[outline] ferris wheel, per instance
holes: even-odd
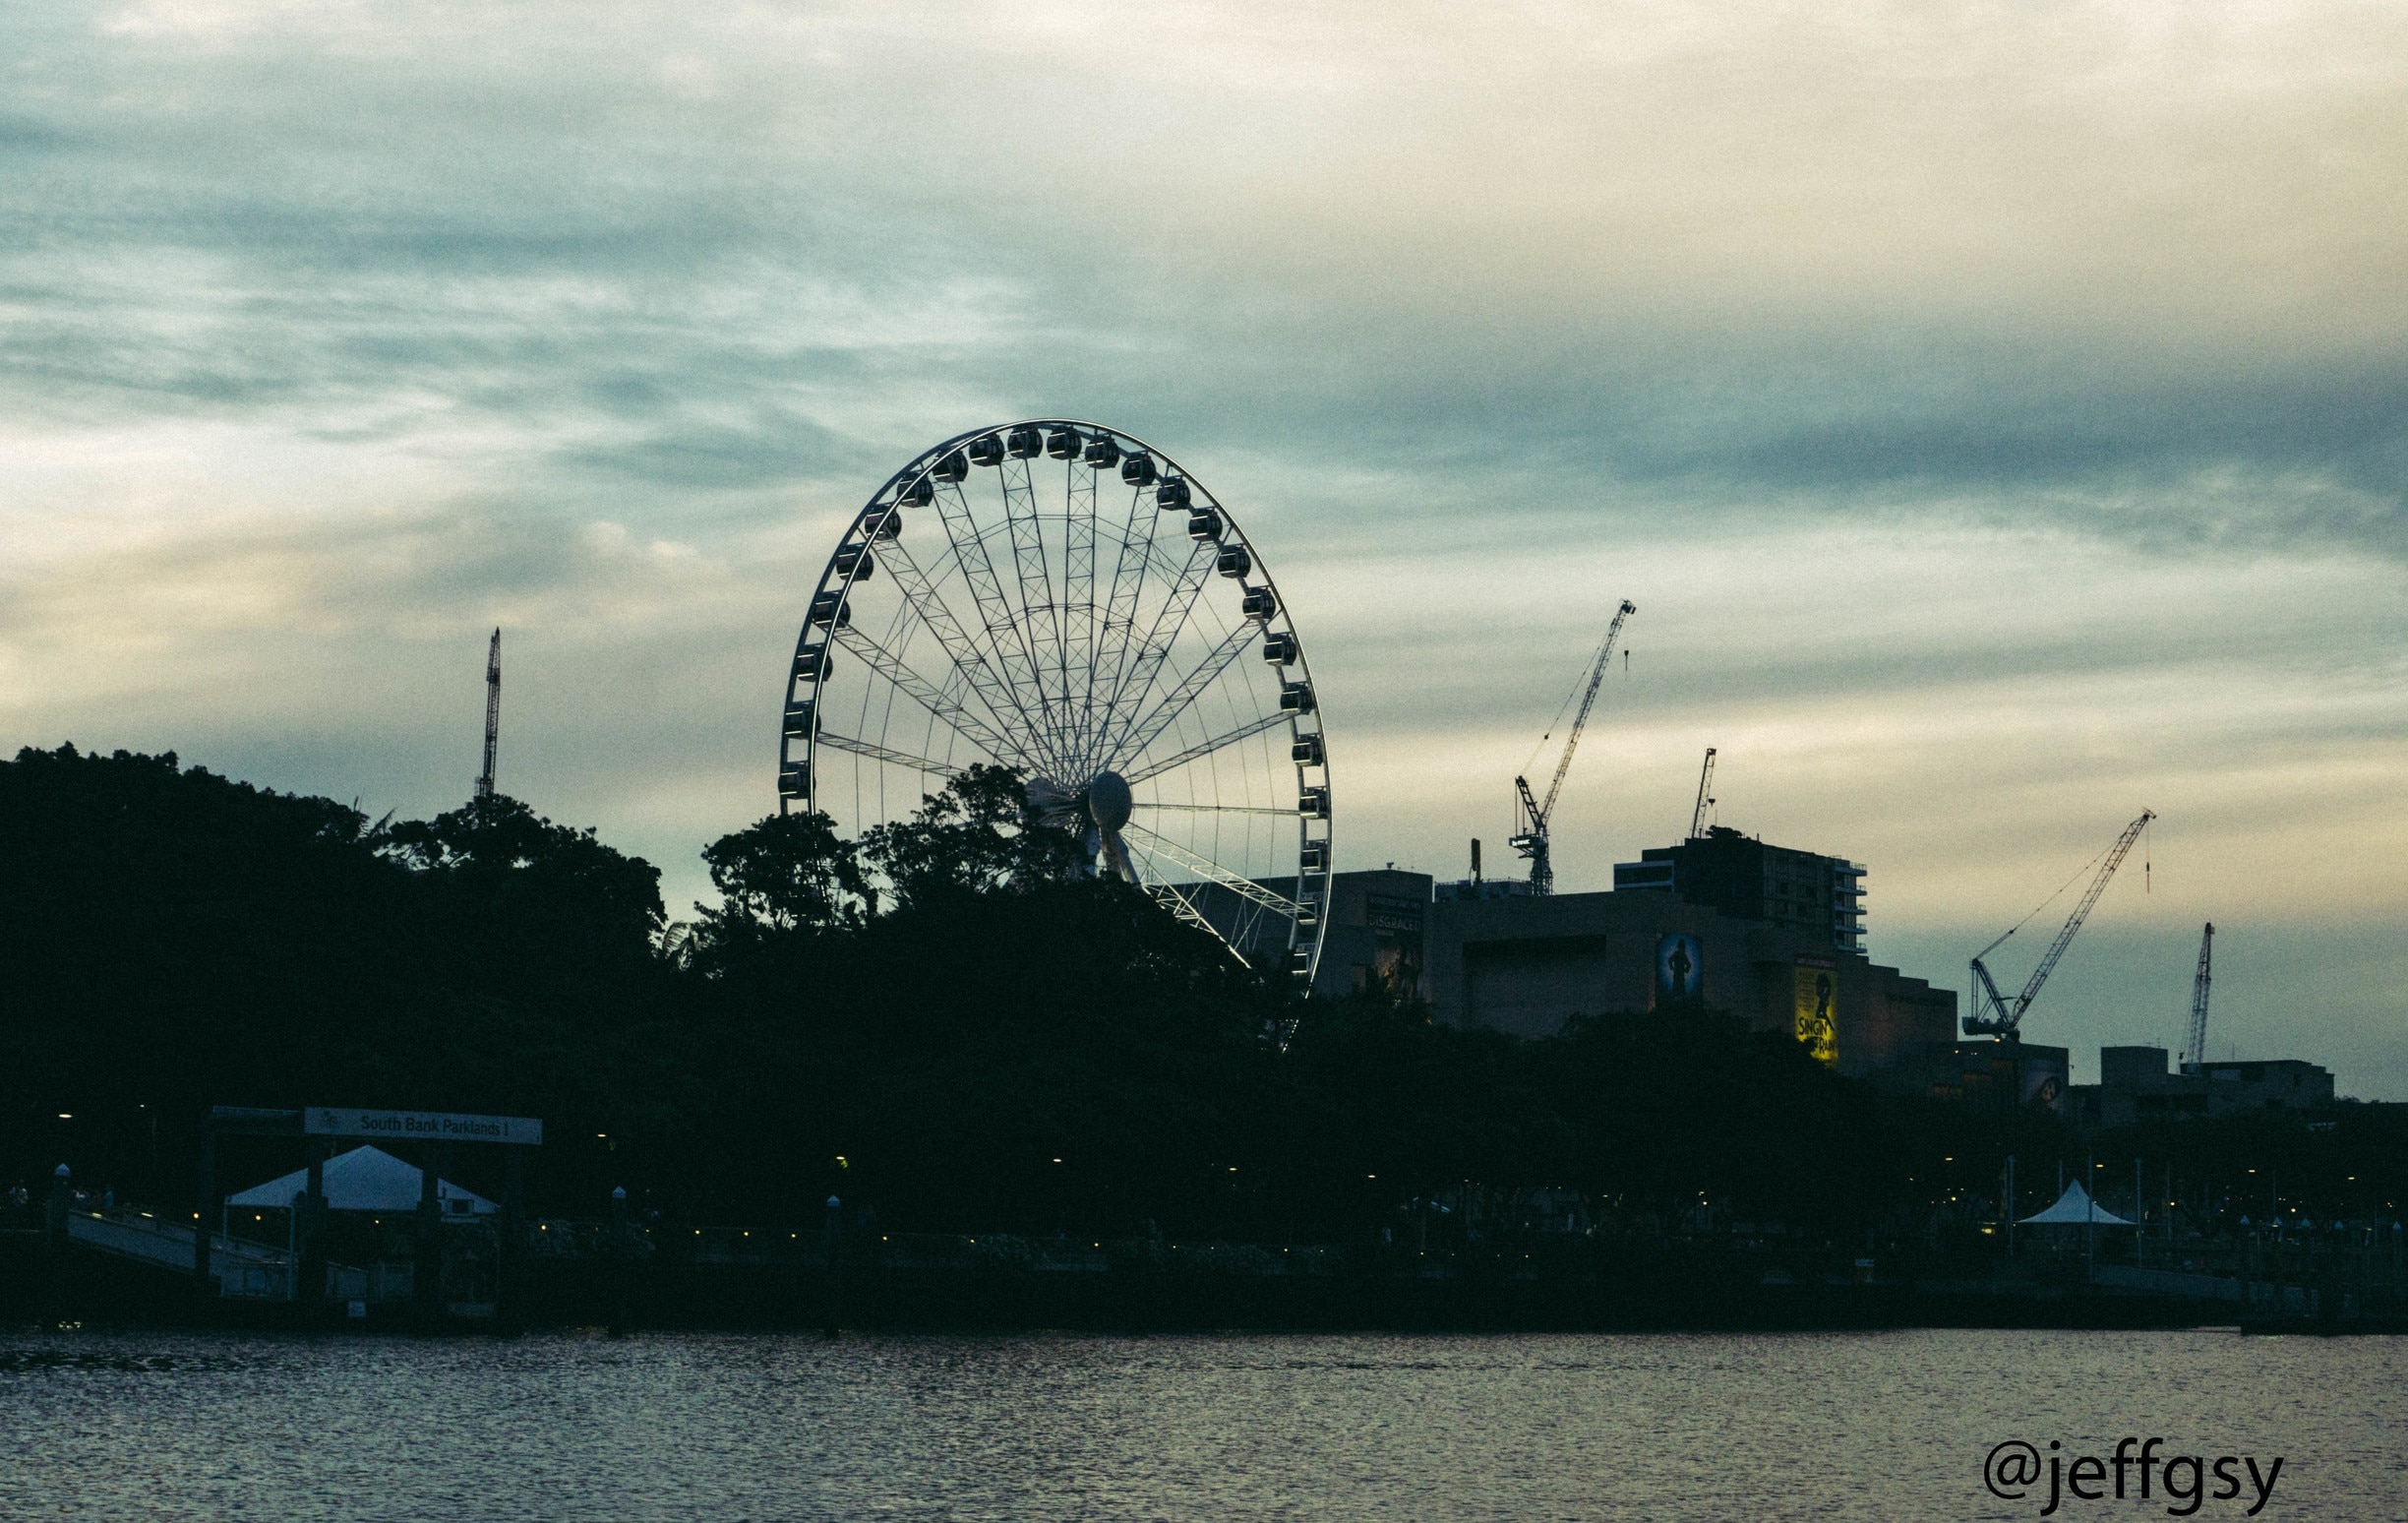
[[[948,779],[981,762],[1017,768],[1041,816],[1084,841],[1079,872],[1135,883],[1174,916],[1209,931],[1248,965],[1290,973],[1309,990],[1318,959],[1332,868],[1332,800],[1325,736],[1301,641],[1262,559],[1230,513],[1188,470],[1130,435],[1090,423],[1046,418],[972,431],[927,449],[880,486],[841,537],[814,588],[788,680],[778,776],[781,809],[818,809],[848,834],[910,816]]]

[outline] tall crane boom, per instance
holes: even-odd
[[[1535,799],[1526,776],[1516,776],[1518,829],[1508,842],[1532,864],[1530,880],[1533,893],[1551,893],[1553,881],[1548,827],[1551,816],[1621,630],[1628,617],[1637,611],[1634,603],[1626,599],[1620,603],[1588,675],[1578,707],[1543,802]]]
[[[474,797],[481,800],[495,795],[499,711],[501,689],[501,666],[500,657],[501,630],[497,627],[491,638],[487,676],[488,697],[483,745],[483,769],[475,784]]]
[[[2214,928],[2211,922],[2205,924],[2196,972],[2187,1048],[2181,1066],[2183,1072],[2199,1072],[2203,1065],[2211,980],[2211,950]]]
[[[1686,839],[1701,838],[1706,833],[1708,810],[1715,802],[1710,792],[1717,749],[1709,746],[1706,751],[1692,819]]]
[[[2011,1002],[2002,996],[1982,960],[2020,928],[2011,929],[1969,961],[1975,1011],[1962,1019],[1965,1035],[1999,1035],[2011,1040],[2017,1037],[2020,1021],[2121,864],[2155,814],[2145,809],[2123,832],[2106,854],[2100,869],[2018,994]]]

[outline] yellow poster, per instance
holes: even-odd
[[[1836,964],[1824,959],[1800,958],[1794,966],[1794,1027],[1797,1040],[1807,1046],[1814,1059],[1828,1066],[1836,1066],[1838,1055],[1836,1029]]]

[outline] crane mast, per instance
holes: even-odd
[[[1709,746],[1706,751],[1692,819],[1686,839],[1698,839],[1706,833],[1708,811],[1715,802],[1710,792],[1717,749]]]
[[[1637,610],[1634,603],[1626,599],[1620,603],[1588,675],[1578,708],[1543,801],[1536,799],[1526,776],[1516,775],[1517,830],[1508,840],[1518,853],[1531,862],[1530,883],[1533,893],[1551,894],[1553,882],[1548,823],[1617,640],[1627,618]]]
[[[474,797],[478,799],[490,798],[496,793],[496,771],[501,677],[500,647],[501,632],[498,626],[491,637],[487,676],[488,699],[484,732],[482,771],[475,784]]]
[[[2181,1064],[2181,1070],[2190,1074],[2201,1071],[2203,1064],[2211,979],[2211,950],[2214,928],[2211,922],[2205,924],[2196,972],[2187,1049]]]
[[[1962,1019],[1965,1035],[1996,1035],[2012,1041],[2017,1038],[2020,1021],[2143,829],[2156,816],[2146,810],[2128,825],[2105,856],[2102,866],[2018,994],[2011,1000],[2003,997],[1982,959],[2016,933],[2013,928],[1970,960],[1974,1011]]]

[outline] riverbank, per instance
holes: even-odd
[[[2307,1331],[2396,1330],[2399,1310],[2386,1299],[2328,1294],[2318,1287],[2105,1269],[2090,1277],[2079,1261],[1886,1262],[1817,1252],[1748,1253],[1720,1244],[1570,1242],[1485,1251],[1051,1240],[889,1235],[830,1246],[819,1235],[720,1232],[623,1234],[538,1225],[535,1248],[503,1258],[484,1301],[384,1294],[398,1279],[383,1266],[327,1266],[318,1296],[243,1296],[76,1242],[54,1250],[38,1233],[0,1237],[0,1323],[478,1333],[577,1326],[641,1329],[1181,1332],[1234,1329],[1356,1332],[1833,1331],[1920,1327],[2127,1329],[2241,1324]]]

